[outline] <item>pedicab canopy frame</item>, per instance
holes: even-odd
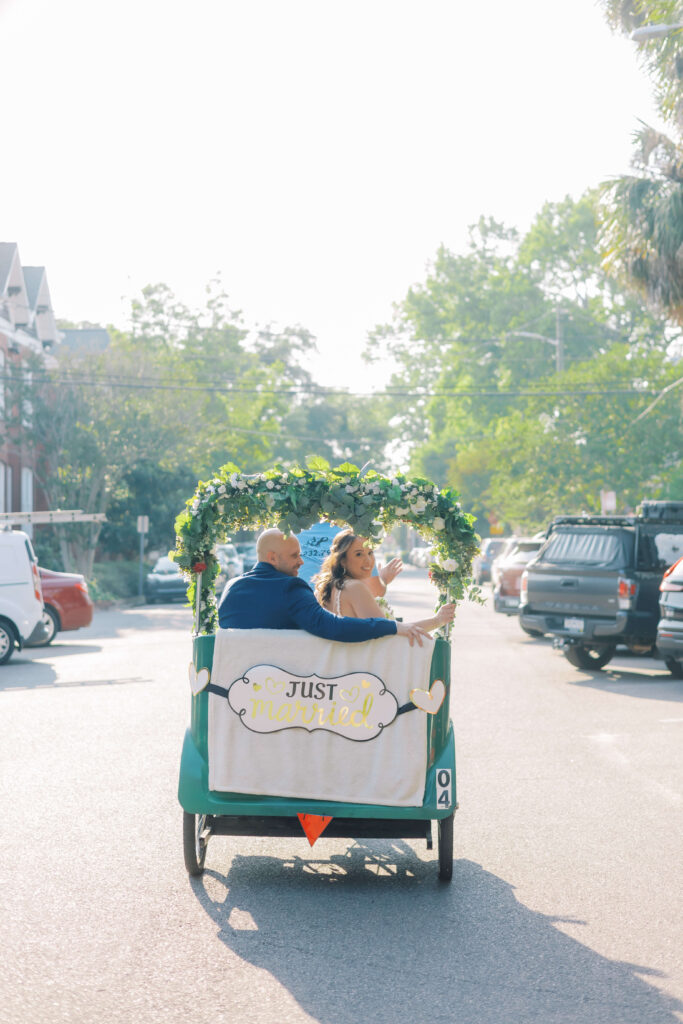
[[[480,591],[472,583],[471,565],[480,543],[474,528],[474,516],[462,511],[456,492],[448,488],[440,490],[432,481],[422,478],[407,479],[402,473],[388,478],[374,471],[364,472],[349,462],[333,468],[323,458],[309,458],[306,468],[276,466],[264,473],[247,475],[228,462],[208,481],[199,483],[185,510],[176,519],[176,548],[172,555],[189,580],[188,599],[197,610],[195,629],[198,634],[213,634],[217,626],[217,607],[214,589],[219,567],[213,548],[232,532],[278,526],[284,533],[298,533],[320,521],[351,527],[358,535],[380,542],[382,535],[401,523],[410,526],[433,547],[434,557],[429,567],[431,578],[438,590],[437,609],[446,599],[457,602],[468,596],[476,600]]]

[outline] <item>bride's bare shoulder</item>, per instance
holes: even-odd
[[[364,582],[360,580],[350,579],[345,579],[343,589],[348,595],[352,595],[355,593],[360,593],[365,590],[367,592],[367,588]]]

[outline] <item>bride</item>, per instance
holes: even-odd
[[[355,535],[352,530],[348,529],[339,533],[334,537],[328,557],[324,561],[319,572],[312,580],[318,602],[327,610],[337,615],[362,618],[385,617],[385,611],[372,595],[368,586],[375,564],[374,552],[368,541]],[[435,616],[414,623],[425,630],[433,630],[452,621],[455,613],[455,604],[444,604]]]

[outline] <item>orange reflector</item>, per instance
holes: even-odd
[[[323,816],[299,813],[298,816],[304,832],[308,840],[311,848],[332,820],[332,816]]]

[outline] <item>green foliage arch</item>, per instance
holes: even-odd
[[[217,609],[214,587],[219,567],[213,550],[230,532],[278,527],[286,533],[297,533],[322,520],[351,528],[360,535],[380,542],[382,535],[401,523],[409,525],[433,547],[434,558],[430,566],[430,577],[439,590],[439,604],[448,596],[451,601],[461,601],[469,591],[475,597],[471,574],[472,559],[480,543],[473,527],[474,517],[461,509],[457,493],[450,489],[440,490],[433,482],[422,478],[407,479],[403,474],[387,477],[373,471],[363,472],[348,462],[332,469],[324,459],[310,458],[305,469],[276,467],[266,472],[252,475],[242,474],[235,465],[227,463],[208,481],[199,483],[194,494],[176,521],[176,548],[172,556],[189,579],[188,598],[195,606],[197,575],[201,573],[200,633],[211,633],[217,628]]]

